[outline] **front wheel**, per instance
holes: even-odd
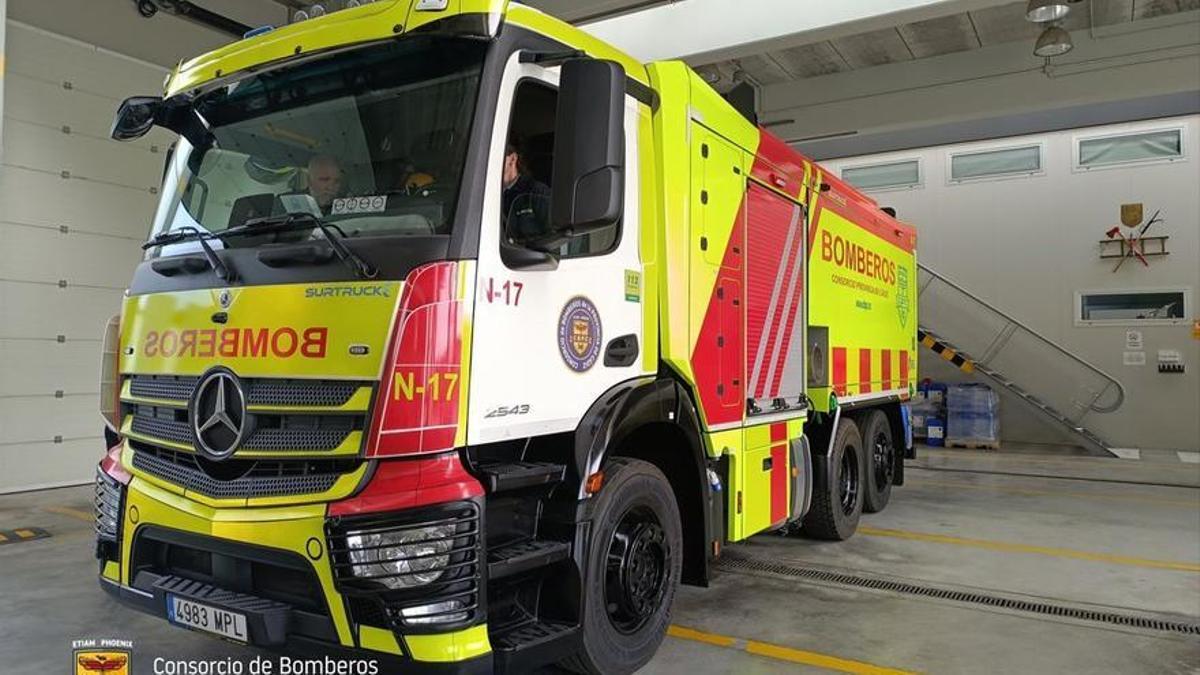
[[[604,467],[606,478],[601,492],[589,501],[584,510],[592,525],[587,561],[585,607],[582,623],[583,633],[582,648],[562,665],[582,673],[631,673],[647,663],[661,644],[669,625],[671,605],[679,583],[682,559],[682,539],[679,512],[668,481],[656,467],[644,461],[627,458],[612,458]]]

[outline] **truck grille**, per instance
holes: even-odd
[[[338,407],[346,404],[354,394],[364,383],[352,381],[334,380],[284,379],[260,379],[244,379],[248,404],[254,406],[291,406]],[[131,393],[137,397],[184,402],[188,401],[199,379],[195,376],[136,375],[131,377]]]
[[[354,429],[355,420],[349,416],[272,415],[259,417],[260,425],[239,447],[246,450],[290,452],[329,451],[340,446]],[[186,411],[138,405],[133,407],[132,432],[139,435],[192,446],[193,440],[190,425],[187,420]],[[271,427],[263,428],[262,422],[272,423]]]
[[[221,462],[211,462],[191,452],[171,450],[133,441],[130,445],[134,448],[133,468],[212,498],[246,498],[288,496],[317,493],[329,490],[340,477],[356,469],[360,463],[358,458],[305,460],[268,459],[242,460],[233,459]]]
[[[344,474],[355,470],[361,463],[359,456],[370,412],[365,405],[355,405],[353,410],[341,409],[371,382],[332,380],[243,378],[241,382],[248,407],[245,437],[230,457],[218,463],[196,453],[188,404],[201,377],[162,375],[132,375],[122,409],[134,455],[132,463],[135,469],[212,498],[294,496],[328,491]],[[271,406],[268,410],[253,410],[253,406]],[[345,447],[349,439],[358,447]]]

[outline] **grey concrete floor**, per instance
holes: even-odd
[[[1017,598],[1031,598],[1111,611],[1149,613],[1173,620],[1200,624],[1200,465],[1069,456],[1019,448],[1020,452],[923,451],[885,512],[864,517],[859,534],[845,543],[828,543],[766,534],[729,549],[730,555]],[[1200,673],[1200,638],[1113,626],[755,572],[723,570],[708,589],[682,588],[673,609],[673,631],[645,673],[883,672],[871,668],[937,673],[1012,672],[1047,673]],[[97,586],[91,550],[90,487],[0,497],[0,531],[32,525],[50,530],[52,538],[0,546],[0,671],[38,675],[70,672],[71,640],[87,637],[123,637],[135,640],[137,674],[152,673],[152,657],[245,657],[247,650],[178,629],[113,603]]]

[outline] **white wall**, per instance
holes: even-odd
[[[1200,318],[1197,292],[1200,288],[1200,116],[1176,118],[831,161],[824,164],[839,173],[842,167],[893,159],[921,158],[925,176],[922,188],[873,192],[882,205],[896,207],[900,218],[918,227],[920,260],[1121,380],[1127,391],[1126,404],[1116,413],[1091,416],[1089,425],[1115,446],[1198,450],[1200,435],[1200,339],[1193,339],[1191,319]],[[1074,322],[1075,293],[1083,289],[1182,287],[1192,290],[1191,316],[1174,326],[1142,326],[1148,365],[1136,367],[1122,365],[1126,326],[1079,326]],[[1183,124],[1185,129],[1185,161],[1079,172],[1072,170],[1073,140],[1076,136]],[[1001,147],[1030,141],[1045,142],[1044,175],[948,185],[947,153],[967,148]],[[1169,235],[1168,256],[1152,259],[1149,268],[1129,261],[1115,274],[1112,260],[1099,260],[1099,241],[1109,227],[1119,224],[1119,206],[1128,202],[1143,202],[1148,216],[1160,208],[1166,221],[1147,234]],[[1002,436],[1012,440],[1052,442],[1063,438],[1051,426],[1037,421],[1017,401],[1005,401]],[[1181,350],[1188,368],[1184,375],[1158,374],[1154,361],[1159,349]],[[923,375],[945,376],[930,352],[923,353]]]
[[[0,492],[89,481],[103,449],[102,422],[97,414],[100,337],[106,319],[117,311],[155,206],[167,139],[159,132],[134,143],[118,143],[107,138],[116,105],[128,94],[160,91],[166,70],[10,20],[7,24],[7,71],[3,81],[5,92],[5,152],[0,161],[0,328]]]

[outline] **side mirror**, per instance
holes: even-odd
[[[619,221],[623,210],[625,149],[624,120],[625,72],[616,62],[593,59],[570,59],[562,65],[556,119],[552,187],[551,221],[555,230],[580,234],[612,225]]]
[[[156,122],[163,107],[163,98],[139,96],[126,99],[118,109],[111,133],[111,138],[120,141],[134,140],[147,134]]]

